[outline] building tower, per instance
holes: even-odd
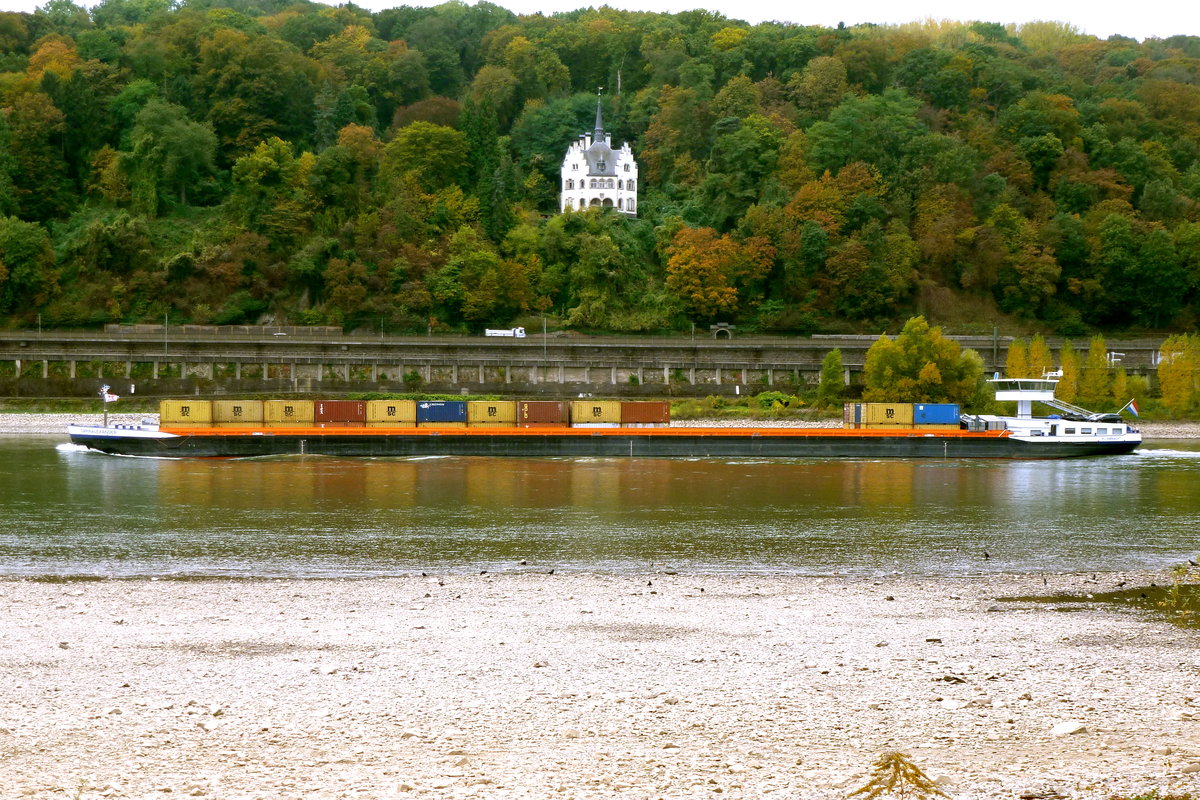
[[[618,151],[612,148],[609,134],[604,131],[600,101],[598,97],[594,130],[591,134],[584,133],[569,146],[562,165],[561,180],[560,211],[582,210],[592,207],[611,207],[628,216],[636,216],[638,171],[630,146],[626,141]]]

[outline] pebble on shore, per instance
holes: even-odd
[[[955,800],[1040,796],[1107,800],[1115,795],[1200,793],[1200,705],[1194,660],[1199,634],[1148,617],[1099,607],[1064,615],[1049,604],[998,598],[1062,591],[1086,593],[1123,581],[1143,585],[1168,578],[1160,574],[1030,576],[859,579],[786,576],[548,574],[514,565],[509,571],[358,580],[0,581],[5,681],[0,681],[0,769],[7,797],[387,798],[412,796],[482,798],[611,797],[767,797],[839,800],[865,783],[882,752],[903,751]]]

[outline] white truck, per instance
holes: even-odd
[[[525,338],[526,334],[523,326],[510,329],[486,329],[484,335],[487,336]]]

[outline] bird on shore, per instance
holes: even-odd
[[[990,554],[985,550],[984,550],[982,555],[985,560],[990,559]]]

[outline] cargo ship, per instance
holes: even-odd
[[[1097,414],[1054,399],[1055,380],[998,379],[993,382],[998,400],[1017,402],[1017,416],[964,415],[956,404],[888,403],[846,403],[842,428],[671,427],[668,403],[603,400],[550,401],[278,400],[169,400],[161,402],[159,420],[133,425],[67,426],[71,442],[108,454],[173,458],[233,458],[306,455],[357,457],[488,456],[566,457],[815,458],[985,458],[1042,459],[1130,453],[1142,442],[1141,434],[1118,414]],[[1040,418],[1032,415],[1034,401],[1063,412]]]

